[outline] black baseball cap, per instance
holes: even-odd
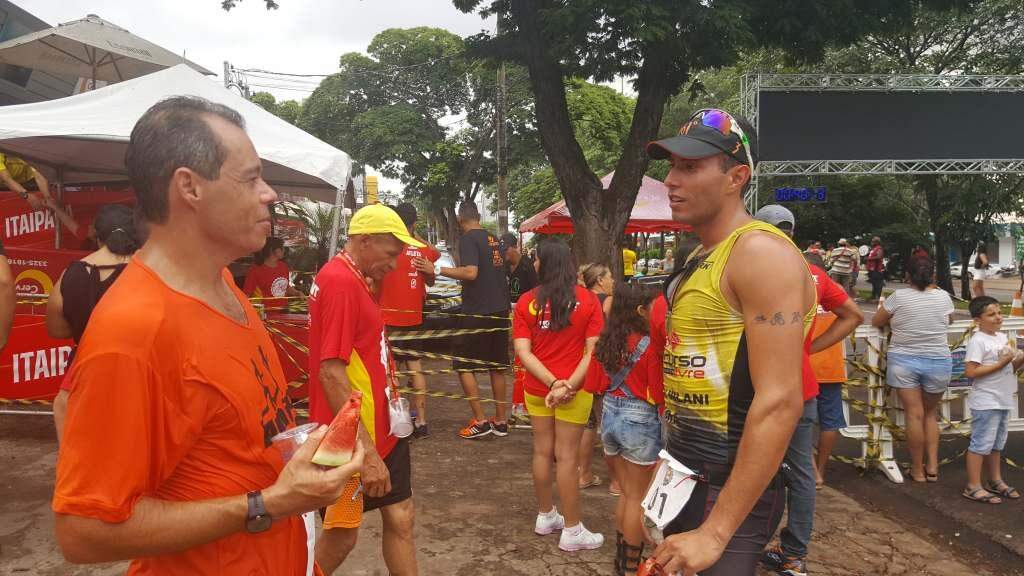
[[[681,126],[678,135],[648,143],[646,150],[651,158],[661,160],[667,159],[673,154],[683,158],[700,159],[724,153],[742,163],[754,166],[757,160],[756,135],[753,128],[747,120],[716,109],[700,110]],[[741,134],[746,136],[748,145],[745,147]],[[748,148],[750,155],[748,159]]]

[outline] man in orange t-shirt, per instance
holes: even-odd
[[[351,476],[361,468],[364,451],[361,444],[350,464],[327,471],[309,462],[324,430],[316,430],[286,465],[270,439],[295,424],[284,374],[267,331],[225,268],[233,260],[261,247],[270,229],[269,205],[277,196],[261,177],[261,161],[245,132],[243,119],[232,109],[195,97],[172,97],[151,107],[134,127],[125,159],[141,213],[150,228],[150,237],[94,311],[68,378],[73,382],[59,457],[53,504],[57,540],[66,559],[77,564],[133,559],[128,575],[182,575],[267,574],[294,576],[321,574],[307,545],[313,525],[309,512],[336,500]]]
[[[417,218],[416,208],[411,203],[403,203],[394,208],[413,238],[425,244],[423,248],[407,245],[402,253],[398,256],[395,269],[387,274],[381,282],[378,292],[378,299],[389,337],[393,337],[405,332],[415,332],[422,329],[424,304],[427,286],[433,286],[435,279],[434,263],[441,257],[438,250],[415,235],[414,229]],[[415,372],[411,377],[413,388],[426,393],[427,385],[425,377],[421,374],[422,364],[418,356],[394,351],[394,362],[405,362],[409,370]],[[424,394],[413,394],[412,401],[416,414],[413,438],[417,439],[428,436],[426,412],[426,398]],[[422,350],[423,346],[418,340],[399,340],[396,347],[414,352]]]

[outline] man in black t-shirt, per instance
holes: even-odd
[[[13,273],[8,263],[2,241],[0,239],[0,351],[6,346],[13,323],[16,303],[15,284]]]
[[[441,267],[439,274],[462,282],[462,314],[474,316],[460,318],[459,327],[465,329],[490,330],[456,338],[456,356],[488,363],[454,361],[452,366],[458,373],[466,396],[479,397],[479,387],[473,371],[488,371],[496,404],[494,420],[488,421],[478,400],[470,400],[473,417],[468,426],[459,432],[463,438],[471,439],[489,435],[504,436],[508,434],[504,402],[506,395],[505,370],[509,363],[508,349],[510,304],[505,264],[499,240],[481,227],[479,211],[473,202],[464,202],[458,208],[458,218],[463,234],[459,242],[460,265],[455,268]]]
[[[514,305],[521,295],[536,287],[539,283],[533,261],[522,254],[516,234],[506,233],[501,239],[505,249],[504,256],[507,268],[510,302]]]

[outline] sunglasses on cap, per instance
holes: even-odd
[[[725,111],[720,109],[709,108],[700,110],[693,114],[687,124],[697,123],[716,130],[725,136],[732,134],[736,135],[742,144],[747,160],[740,159],[735,152],[725,152],[738,161],[745,164],[750,168],[752,176],[755,169],[753,163],[749,140],[742,128],[732,115]]]

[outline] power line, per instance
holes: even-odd
[[[394,66],[373,70],[366,70],[349,72],[350,75],[360,75],[371,74],[382,75],[390,72],[409,69],[421,66],[432,65],[464,54],[464,52],[456,52],[449,55],[413,64],[401,66]],[[263,69],[252,69],[236,68],[235,70],[245,73],[251,72],[255,73],[272,74],[280,76],[287,76],[305,78],[327,77],[339,73],[340,71],[327,74],[306,74],[279,72],[271,71]]]

